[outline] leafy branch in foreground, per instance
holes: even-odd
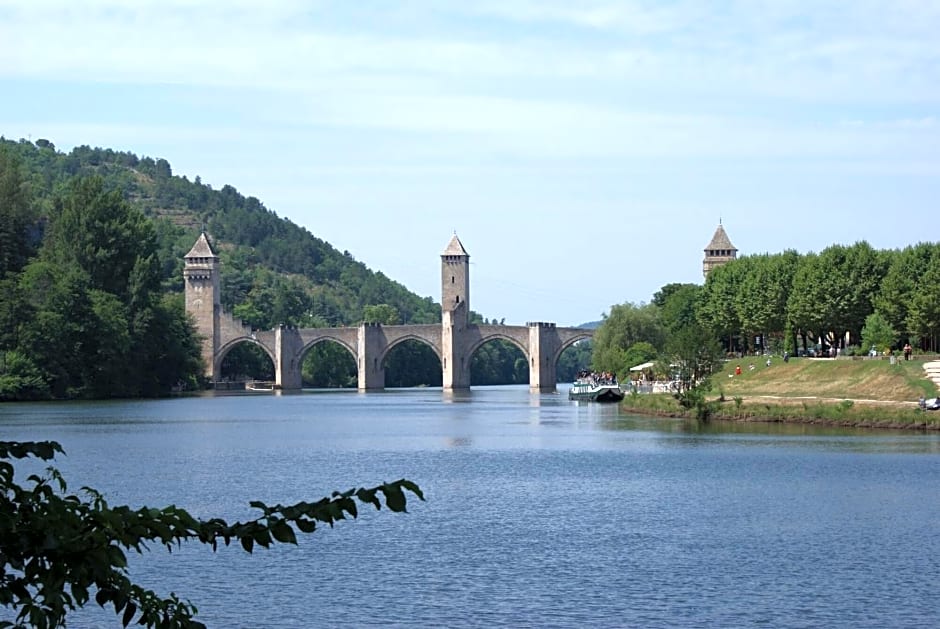
[[[249,504],[263,513],[258,519],[230,524],[219,518],[200,520],[178,507],[132,509],[126,506],[110,507],[99,492],[83,486],[84,498],[67,494],[66,482],[55,468],[47,468],[47,476],[30,475],[27,488],[14,483],[14,466],[8,460],[32,457],[49,461],[64,450],[57,442],[0,442],[0,605],[17,610],[16,622],[0,621],[0,628],[29,626],[41,629],[64,626],[67,612],[86,605],[94,589],[94,600],[101,606],[112,605],[126,627],[135,617],[140,625],[161,628],[197,628],[205,626],[194,619],[198,608],[172,594],[165,599],[129,580],[125,549],[143,553],[149,541],[163,544],[170,551],[184,540],[196,540],[216,550],[220,541],[226,545],[236,540],[250,554],[256,545],[267,548],[273,543],[297,544],[295,529],[310,534],[319,526],[358,516],[357,502],[382,509],[382,498],[392,512],[406,512],[406,490],[424,501],[422,490],[414,483],[404,479],[370,488],[351,489],[314,502],[269,506],[257,501]]]

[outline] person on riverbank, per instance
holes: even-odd
[[[909,361],[911,357],[912,351],[912,347],[909,343],[909,342],[904,345],[903,349],[904,359],[905,361]]]

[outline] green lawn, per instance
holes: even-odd
[[[886,359],[817,359],[795,358],[786,363],[777,357],[772,358],[769,368],[759,356],[726,363],[724,370],[713,377],[714,392],[722,392],[728,397],[748,397],[763,396],[789,398],[821,398],[910,402],[915,401],[921,396],[935,397],[938,390],[935,384],[926,378],[922,360],[900,361],[893,365]],[[733,375],[738,364],[743,372],[739,375]]]
[[[713,388],[707,396],[710,417],[742,421],[781,421],[863,427],[940,429],[940,414],[921,411],[915,402],[922,396],[932,398],[938,394],[938,387],[926,377],[922,360],[892,363],[888,360],[816,359],[791,359],[788,364],[777,358],[771,359],[771,366],[756,358],[727,362],[722,371],[713,376]],[[686,409],[670,394],[628,395],[623,402],[624,407],[640,413],[687,417],[696,417],[696,409]],[[734,375],[739,364],[743,373]]]

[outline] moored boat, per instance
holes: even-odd
[[[268,381],[249,381],[245,383],[245,390],[250,391],[261,391],[270,392],[274,391],[275,387],[275,383]]]
[[[608,382],[599,381],[589,378],[579,378],[574,382],[569,390],[568,396],[570,400],[582,401],[605,402],[618,402],[624,398],[624,393],[616,381]]]

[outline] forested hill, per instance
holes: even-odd
[[[174,175],[168,160],[137,156],[133,153],[81,146],[67,153],[59,152],[48,140],[12,141],[0,137],[0,146],[10,151],[22,165],[42,216],[50,209],[54,195],[75,177],[95,175],[102,177],[106,190],[119,190],[125,199],[155,221],[159,242],[160,262],[166,288],[182,289],[182,259],[204,227],[222,257],[222,306],[256,328],[269,328],[279,323],[309,326],[356,324],[364,319],[390,323],[432,323],[440,320],[440,308],[431,297],[421,298],[379,272],[373,272],[347,252],[340,252],[305,229],[267,209],[258,198],[244,196],[228,184],[217,191],[199,180]]]

